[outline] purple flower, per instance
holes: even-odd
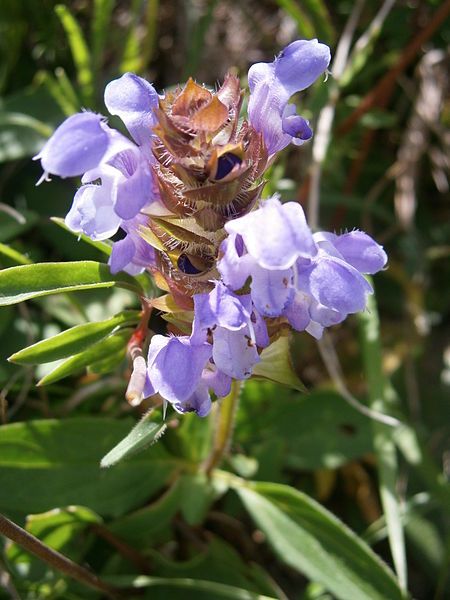
[[[221,245],[223,255],[218,264],[218,268],[224,282],[235,290],[241,289],[249,278],[252,302],[260,314],[267,317],[286,317],[294,329],[301,331],[305,330],[315,337],[321,337],[324,328],[340,322],[350,314],[364,310],[368,295],[373,290],[362,274],[378,272],[386,264],[387,258],[383,249],[365,233],[359,231],[338,235],[323,232],[312,235],[308,227],[301,207],[295,203],[281,204],[275,197],[266,201],[260,208],[245,216],[228,223],[225,229],[231,234]]]
[[[268,338],[267,331],[264,321],[255,314],[250,295],[236,296],[222,282],[217,282],[214,289],[208,294],[198,294],[194,296],[194,308],[195,314],[191,338],[193,343],[198,343],[210,338],[213,345],[212,358],[219,371],[233,378],[241,380],[250,377],[254,365],[260,361],[257,346],[263,347],[268,345]]]
[[[110,269],[113,274],[123,270],[131,275],[136,275],[142,273],[147,267],[156,267],[156,254],[154,248],[147,243],[139,234],[139,227],[145,225],[149,218],[142,214],[138,214],[133,219],[121,222],[121,228],[126,232],[126,236],[113,244],[112,252],[109,261]]]
[[[86,112],[71,116],[57,129],[36,158],[40,159],[46,176],[51,173],[64,177],[82,175],[82,186],[75,195],[73,204],[66,218],[66,223],[74,232],[81,232],[96,240],[106,239],[114,235],[123,222],[134,218],[143,208],[155,203],[160,204],[151,164],[154,159],[151,153],[152,128],[155,123],[155,109],[158,105],[158,95],[150,84],[138,76],[128,73],[109,83],[105,91],[105,103],[111,113],[121,117],[136,143],[108,127],[101,116]],[[132,244],[128,241],[128,255]]]
[[[195,411],[201,416],[205,416],[209,412],[210,402],[205,402],[204,390],[201,381],[202,374],[212,354],[212,345],[205,343],[193,345],[188,336],[170,337],[155,334],[151,340],[148,356],[148,383],[146,391],[146,396],[158,393],[166,400],[172,404],[177,411],[182,412]]]
[[[296,330],[306,330],[315,337],[321,337],[324,328],[343,321],[348,315],[365,310],[368,295],[374,291],[362,274],[374,274],[383,268],[387,261],[387,256],[382,247],[366,234],[359,231],[339,235],[323,232],[313,234],[318,248],[318,254],[310,261],[299,259],[296,265],[296,293],[291,304],[286,308],[285,315]]]
[[[290,97],[295,93],[303,90],[310,86],[320,75],[326,71],[330,61],[330,49],[325,45],[315,40],[298,40],[287,46],[275,59],[272,63],[256,63],[250,69],[248,75],[250,94],[248,109],[249,122],[258,132],[262,133],[269,155],[281,150],[291,142],[298,145],[303,143],[312,136],[312,132],[307,121],[301,117],[295,114],[295,106],[288,104]]]
[[[105,104],[109,112],[120,117],[138,146],[150,157],[151,152],[152,129],[156,122],[155,110],[158,106],[158,95],[152,84],[132,73],[126,73],[120,78],[112,81],[106,86],[104,96]]]
[[[108,148],[110,141],[110,137],[102,116],[89,112],[85,112],[71,115],[56,129],[39,154],[35,156],[33,160],[41,160],[41,164],[44,171],[43,179],[47,179],[48,174],[54,174],[64,178],[81,175],[88,170],[94,168],[102,159]]]
[[[251,276],[251,296],[256,309],[262,316],[278,317],[291,300],[294,291],[293,284],[294,271],[293,267],[299,257],[309,258],[317,254],[317,248],[306,221],[302,208],[296,203],[281,204],[275,196],[265,201],[259,209],[226,224],[225,229],[231,234],[221,245],[223,256],[218,265],[223,280],[232,290],[239,290]]]
[[[231,378],[218,370],[216,366],[210,361],[212,353],[212,346],[206,342],[194,343],[188,336],[170,337],[155,334],[151,340],[148,356],[148,375],[145,393],[145,397],[158,393],[167,401],[171,403],[175,410],[180,413],[195,412],[202,417],[209,413],[211,406],[210,389],[219,397],[225,396],[230,392]]]

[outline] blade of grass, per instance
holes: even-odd
[[[26,114],[15,112],[0,112],[0,126],[4,126],[15,125],[28,128],[36,132],[44,137],[49,137],[52,133],[52,128],[45,123],[37,119]]]
[[[156,41],[157,25],[158,20],[159,0],[148,0],[146,18],[146,35],[143,41],[141,56],[142,58],[142,69],[144,69],[148,66],[152,59]]]
[[[311,21],[305,12],[295,0],[275,0],[279,7],[295,21],[299,33],[307,39],[316,37],[316,31]]]
[[[47,71],[39,71],[36,75],[36,82],[45,86],[52,97],[61,109],[65,116],[70,116],[79,109],[79,102],[74,103],[70,97],[68,97],[59,82],[55,77]]]
[[[355,43],[349,58],[348,64],[340,80],[340,86],[343,87],[351,82],[356,75],[362,70],[372,54],[375,43],[381,32],[385,20],[395,4],[395,0],[385,0],[381,7],[371,22],[366,30]]]
[[[131,71],[136,73],[140,72],[141,63],[140,52],[140,39],[138,33],[138,24],[140,15],[142,11],[142,0],[133,0],[130,11],[131,17],[131,22],[129,28],[129,32],[125,44],[119,69],[121,73]]]
[[[58,83],[60,89],[64,96],[71,104],[75,112],[80,110],[81,106],[80,100],[74,88],[65,71],[62,67],[57,67],[55,70],[55,76]]]
[[[212,21],[215,8],[217,4],[217,0],[211,0],[208,4],[206,12],[198,19],[188,37],[190,41],[185,64],[183,79],[195,74],[202,54],[206,34]]]
[[[59,18],[67,36],[72,55],[77,72],[77,79],[79,84],[83,102],[92,107],[94,100],[94,80],[91,62],[91,56],[80,26],[69,10],[65,5],[60,4],[55,7],[56,14]]]
[[[402,513],[396,489],[396,484],[398,473],[397,455],[392,430],[381,423],[374,420],[372,424],[374,447],[378,462],[379,483],[381,500],[386,520],[389,542],[395,568],[401,589],[406,593],[407,585],[407,568],[404,535],[402,524]],[[388,386],[382,369],[382,352],[380,338],[378,313],[375,295],[369,297],[366,311],[358,315],[361,338],[361,346],[365,374],[368,387],[368,398],[371,409],[384,413],[389,411],[389,404],[386,391]]]
[[[92,65],[92,69],[95,75],[99,73],[101,66],[103,52],[107,38],[112,11],[114,7],[114,0],[94,0],[93,16],[91,32]]]
[[[326,4],[324,0],[302,0],[302,4],[308,12],[315,27],[315,31],[320,40],[329,44],[335,41],[336,34]]]

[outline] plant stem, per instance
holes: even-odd
[[[396,572],[398,577],[400,586],[406,597],[407,594],[407,567],[404,534],[401,518],[401,508],[396,486],[398,474],[397,456],[392,431],[380,422],[372,420],[373,441],[374,449],[377,457],[380,495],[386,522],[390,547]],[[364,369],[368,387],[368,398],[371,410],[386,412],[389,407],[388,392],[388,383],[382,369],[382,350],[380,338],[378,309],[374,294],[368,297],[367,309],[358,315],[361,337],[361,348],[363,357]]]
[[[1,514],[0,515],[0,533],[16,543],[29,552],[35,555],[52,567],[87,586],[103,592],[108,598],[117,599],[123,597],[124,590],[120,590],[107,584],[90,571],[74,562],[65,556],[46,545],[37,538]]]
[[[215,467],[219,465],[228,449],[231,441],[240,394],[243,382],[239,381],[233,380],[231,386],[230,393],[220,401],[220,411],[216,425],[212,451],[205,461],[202,467],[202,471],[209,475]]]

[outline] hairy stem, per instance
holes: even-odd
[[[35,555],[53,568],[57,570],[87,586],[103,592],[108,598],[117,599],[123,597],[124,590],[120,590],[113,587],[101,580],[93,573],[87,569],[77,564],[65,556],[49,547],[34,536],[0,513],[0,534],[15,542],[27,551]]]
[[[229,447],[233,433],[235,418],[237,410],[240,394],[242,387],[242,381],[237,381],[233,380],[230,393],[226,397],[221,400],[220,407],[214,438],[212,451],[203,464],[202,469],[206,474],[210,474],[214,468],[220,464]]]

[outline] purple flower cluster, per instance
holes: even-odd
[[[194,295],[195,313],[191,336],[182,338],[158,336],[152,337],[149,354],[149,380],[152,390],[157,391],[180,412],[195,410],[201,416],[210,411],[209,387],[220,397],[229,391],[231,379],[243,380],[251,376],[253,366],[260,361],[259,351],[270,344],[266,323],[266,319],[284,317],[296,331],[305,331],[320,339],[325,328],[343,321],[348,315],[365,309],[368,294],[374,291],[362,274],[374,274],[385,266],[387,257],[382,247],[365,233],[356,231],[339,235],[323,232],[312,234],[300,206],[292,201],[282,205],[275,197],[263,202],[261,207],[247,215],[229,222],[225,227],[229,235],[221,245],[222,258],[217,263],[221,278],[209,294]],[[250,293],[234,294],[247,287],[249,281]]]
[[[365,233],[358,231],[338,235],[322,232],[313,234],[307,224],[302,208],[295,202],[282,203],[275,196],[258,203],[250,202],[239,217],[231,210],[216,237],[210,225],[195,238],[217,245],[214,263],[204,278],[205,293],[193,293],[194,316],[190,335],[154,335],[150,340],[145,397],[158,393],[179,412],[195,411],[200,417],[208,414],[211,404],[210,392],[221,398],[229,393],[232,379],[242,380],[250,377],[263,349],[270,345],[268,326],[277,320],[319,338],[324,328],[343,321],[348,315],[365,309],[367,296],[373,290],[363,275],[376,273],[385,266],[387,258],[382,248]],[[208,138],[220,177],[213,177],[207,202],[214,202],[214,190],[220,190],[225,199],[234,180],[238,184],[253,165],[242,163],[249,142],[241,141],[232,146],[227,142],[227,110],[237,123],[238,115],[226,95],[233,94],[233,80],[228,80],[228,88],[211,102],[210,93],[191,82],[189,90],[172,105],[171,122],[164,115],[162,99],[148,82],[129,72],[106,86],[105,104],[111,114],[120,116],[133,140],[109,128],[103,116],[88,112],[73,115],[58,128],[37,157],[41,160],[45,180],[51,173],[62,177],[83,176],[66,221],[68,227],[97,241],[111,238],[121,229],[125,237],[114,243],[109,263],[112,272],[123,270],[135,275],[146,269],[153,271],[170,259],[170,252],[159,256],[160,246],[151,243],[156,230],[144,241],[141,231],[153,220],[159,228],[160,216],[184,223],[176,204],[169,205],[161,197],[162,167],[155,164],[161,156],[161,145],[178,149],[181,155],[192,141],[195,124],[203,144]],[[251,66],[248,77],[250,92],[247,127],[261,142],[267,165],[276,153],[291,143],[302,144],[313,136],[309,124],[289,102],[291,95],[308,87],[327,69],[330,59],[330,49],[316,40],[292,42],[272,63],[259,63]],[[178,265],[189,264],[182,273],[187,277],[197,277],[201,270],[183,254],[178,257]],[[181,159],[177,171],[182,176],[199,161],[194,157]],[[177,179],[175,199],[192,192],[181,189]],[[173,198],[168,191],[171,174],[164,184],[165,197]],[[163,274],[171,290],[171,268]],[[199,193],[201,183],[194,183],[193,193]],[[191,233],[198,232],[198,221]]]
[[[302,209],[299,204],[292,202],[281,204],[275,197],[265,201],[259,209],[225,225],[229,237],[222,243],[223,256],[218,265],[223,281],[233,290],[240,290],[250,276],[251,297],[258,312],[265,317],[286,317],[293,328],[299,331],[307,331],[315,337],[320,338],[324,328],[341,322],[350,314],[364,310],[368,294],[373,290],[362,274],[374,274],[384,267],[388,259],[381,246],[363,232],[355,231],[340,235],[323,232],[312,234],[308,226]]]
[[[105,89],[105,104],[111,114],[119,116],[125,124],[134,142],[107,125],[103,116],[89,112],[78,113],[68,118],[55,132],[35,159],[40,159],[44,172],[43,179],[47,179],[50,173],[63,177],[81,176],[82,185],[76,193],[70,210],[66,217],[66,225],[75,232],[83,233],[94,240],[103,240],[113,237],[121,227],[126,236],[114,244],[110,264],[113,273],[124,270],[132,274],[139,274],[154,261],[154,249],[138,236],[138,228],[146,218],[140,211],[154,209],[158,212],[164,212],[152,171],[154,159],[151,151],[153,139],[152,128],[156,123],[154,111],[158,105],[158,96],[152,85],[134,74],[128,73],[117,80],[110,82]]]

